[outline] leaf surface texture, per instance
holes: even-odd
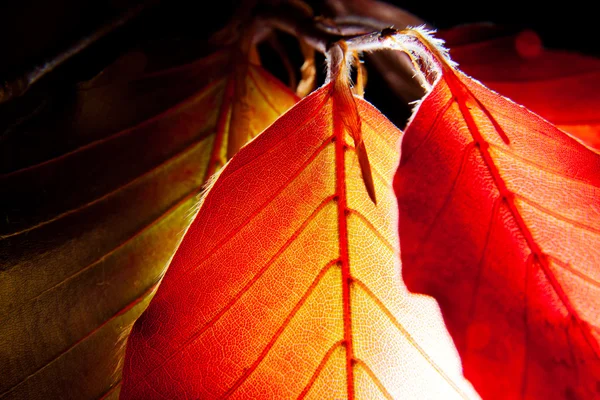
[[[128,343],[122,399],[244,398],[281,399],[308,398],[323,399],[464,398],[477,397],[462,376],[458,360],[433,299],[408,294],[400,279],[397,228],[397,206],[391,183],[398,163],[400,132],[368,103],[356,98],[362,125],[362,136],[370,158],[378,201],[376,207],[366,192],[353,143],[339,113],[340,101],[332,83],[309,95],[242,150],[229,163],[209,190],[150,307],[134,327]]]
[[[222,52],[191,64],[167,70],[131,76],[132,61],[111,67],[92,81],[83,84],[67,99],[49,97],[41,101],[30,117],[3,133],[1,150],[0,201],[0,336],[0,399],[95,398],[117,396],[125,340],[133,323],[149,303],[159,282],[195,212],[195,198],[210,171],[218,169],[223,162],[231,106],[237,99],[230,94],[229,52]],[[249,127],[246,133],[250,137],[260,132],[297,99],[258,66],[248,66],[244,81],[252,107],[248,115]]]
[[[446,39],[452,58],[459,63],[460,69],[469,75],[481,81],[491,89],[525,106],[598,151],[600,146],[600,59],[570,51],[546,49],[535,32],[528,30],[514,33],[506,28],[483,24],[472,24],[441,32],[441,37]]]
[[[540,117],[498,95],[459,72],[446,72],[419,107],[405,134],[402,146],[402,161],[394,182],[399,204],[403,278],[411,291],[433,295],[439,302],[447,325],[461,355],[465,374],[484,399],[594,398],[598,397],[600,318],[600,157]]]

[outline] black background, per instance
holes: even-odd
[[[462,2],[458,1],[428,2],[420,1],[412,3],[402,2],[404,8],[425,19],[440,28],[447,28],[462,23],[486,21],[532,29],[538,33],[547,47],[569,49],[575,50],[598,56],[600,50],[598,42],[600,35],[598,28],[598,13],[592,9],[593,2],[578,1],[556,2],[526,1],[487,1],[477,2]],[[402,3],[395,0],[395,4]]]
[[[38,65],[130,8],[138,4],[140,0],[56,0],[52,1],[22,0],[0,6],[2,21],[0,25],[0,81],[9,80],[21,74],[33,65]],[[569,49],[600,57],[596,14],[591,8],[592,2],[577,1],[561,2],[559,6],[530,1],[492,1],[468,2],[446,1],[392,1],[400,6],[441,29],[464,23],[486,21],[533,29],[540,35],[546,47]],[[199,50],[202,41],[211,32],[222,26],[232,14],[239,1],[229,0],[188,1],[180,0],[163,1],[145,0],[147,7],[137,18],[108,35],[62,66],[45,79],[57,81],[88,78],[128,49],[144,43],[153,43],[163,41],[167,38],[180,40],[183,49],[193,57]],[[318,8],[321,1],[308,1]]]

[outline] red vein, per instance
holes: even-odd
[[[335,141],[336,185],[338,213],[339,245],[340,249],[340,258],[342,273],[342,290],[344,329],[344,340],[346,352],[346,365],[347,387],[348,400],[355,400],[354,385],[354,373],[353,369],[354,357],[352,330],[352,321],[350,287],[353,279],[351,275],[349,261],[347,220],[348,210],[346,193],[345,154],[344,125],[339,113],[344,112],[334,97],[332,118]]]
[[[227,391],[223,396],[226,398],[232,395],[252,374],[264,360],[277,341],[291,322],[295,316],[302,307],[331,267],[339,264],[340,260],[336,259],[331,261],[323,267],[319,273],[315,278],[304,294],[297,303],[277,330],[253,364],[249,368],[245,369],[243,374]]]
[[[543,138],[560,146],[565,146],[565,140],[562,140],[555,136],[548,133],[545,128],[548,128],[559,131],[564,134],[564,129],[560,127],[564,124],[589,125],[597,123],[599,119],[583,120],[573,120],[559,121],[555,119],[551,122],[544,119],[532,111],[525,108],[523,111],[527,113],[532,117],[540,121],[542,128],[536,127],[532,127],[531,130],[537,134],[545,137]],[[502,108],[493,110],[496,115],[510,119],[514,119],[514,112],[509,110],[508,113],[504,110]],[[567,132],[568,133],[569,145],[574,145],[576,141],[578,146],[582,144],[581,140],[572,134]],[[475,102],[481,107],[483,112],[487,115],[491,115],[491,113],[485,111],[486,107],[481,103],[479,99],[475,98]],[[500,94],[499,96],[503,98],[510,103],[520,107],[522,106],[510,99]],[[469,88],[462,82],[459,83],[466,88],[467,92],[473,97],[475,97]],[[588,148],[586,149],[593,152],[597,152],[596,150]],[[493,143],[487,143],[492,147]]]
[[[542,212],[553,218],[564,222],[587,231],[600,235],[600,229],[582,223],[564,216],[555,212],[524,196],[514,192],[514,197],[519,199]]]
[[[49,361],[41,367],[36,370],[8,389],[4,392],[0,394],[1,399],[12,392],[17,388],[33,377],[47,368],[59,359],[68,353],[73,349],[97,333],[101,329],[120,316],[125,314],[138,304],[145,300],[150,295],[155,291],[158,286],[159,282],[157,282],[118,311],[78,340],[56,355]]]
[[[230,240],[239,233],[240,230],[247,225],[267,207],[275,198],[281,194],[283,190],[293,183],[298,176],[308,167],[327,146],[331,144],[333,137],[329,137],[323,141],[321,145],[315,151],[293,175],[285,182],[281,186],[275,190],[273,194],[262,203],[255,211],[250,214],[246,220],[241,223],[226,236],[208,251],[205,256],[196,263],[196,268],[205,262],[216,252]],[[189,269],[182,271],[180,276],[176,277],[179,279],[184,275],[192,271],[192,266]]]
[[[552,259],[557,265],[583,280],[596,287],[600,288],[600,282],[592,278],[573,268],[570,264],[550,255],[548,255],[548,258]]]
[[[443,118],[450,108],[455,101],[457,99],[453,96],[448,99],[448,100],[444,106],[440,111],[435,114],[433,123],[421,141],[413,148],[411,153],[404,152],[401,156],[401,164],[403,165],[409,161],[409,159],[413,157],[422,146],[425,142],[426,143],[432,133],[437,127],[441,122]]]
[[[373,224],[373,223],[366,218],[362,213],[357,210],[348,208],[348,214],[356,216],[368,229],[374,233],[385,247],[392,252],[395,253],[397,250],[379,231]]]
[[[152,374],[168,362],[181,350],[191,344],[225,315],[253,286],[268,270],[273,264],[301,234],[304,230],[325,207],[327,205],[337,197],[333,195],[324,199],[314,211],[304,221],[300,226],[259,271],[243,286],[241,290],[234,295],[228,303],[207,322],[176,348],[172,351],[170,355],[165,358],[146,374],[144,375],[144,379]],[[338,260],[336,259],[327,264],[327,269],[330,264],[335,264]]]
[[[494,223],[497,219],[497,215],[501,205],[500,196],[494,202],[490,219],[482,252],[478,265],[477,274],[475,278],[475,281],[467,318],[466,327],[470,326],[475,317],[475,313],[479,291],[481,279],[485,265],[485,261],[490,240],[494,227]],[[465,329],[465,346],[467,350],[465,357],[469,354],[468,348],[469,346],[467,331]]]
[[[566,176],[561,172],[549,169],[547,166],[537,163],[531,160],[521,156],[493,143],[487,143],[490,147],[526,164],[530,165],[540,170],[552,175],[560,177],[561,179],[565,179],[579,183],[582,183],[587,185],[591,185],[591,183],[585,180],[570,176]]]
[[[290,178],[274,191],[273,195],[268,198],[244,221],[210,249],[202,259],[195,266],[201,265],[205,262],[216,252],[238,234],[241,229],[248,224],[268,206],[287,187],[303,172],[332,141],[334,137],[327,137],[313,153],[298,169]],[[208,322],[195,333],[174,350],[167,358],[163,360],[144,376],[144,380],[173,358],[180,350],[195,340],[204,332],[226,313],[229,308],[249,289],[260,276],[256,276],[245,285],[241,292],[238,292],[227,305]],[[307,124],[316,116],[323,106],[329,100],[329,96],[326,96],[319,106],[305,120],[301,125],[301,127]],[[328,201],[332,201],[336,196],[336,194],[325,199],[315,211],[312,215],[314,216]],[[278,252],[274,257],[278,256],[286,248],[290,245],[293,238],[290,238]],[[273,257],[257,274],[262,275],[274,260]],[[182,276],[195,270],[191,268],[183,271],[177,279],[181,279]],[[299,229],[303,229],[310,222],[311,216],[301,226]],[[248,164],[245,164],[238,167],[233,173],[237,172]],[[286,138],[282,138],[274,147],[280,143]],[[272,148],[261,154],[261,156],[273,149]],[[301,232],[297,231],[295,233],[299,234]]]
[[[499,124],[493,115],[489,111],[481,102],[479,99],[472,95],[472,97],[476,103],[490,121],[494,128],[505,144],[510,145],[510,140],[506,134],[504,130]],[[468,88],[466,89],[470,92]]]
[[[524,238],[527,245],[532,252],[534,258],[533,262],[538,262],[544,274],[566,309],[575,319],[586,341],[595,354],[597,358],[600,358],[600,350],[585,323],[579,316],[569,299],[552,272],[547,262],[547,258],[535,241],[523,218],[519,212],[514,202],[514,194],[507,187],[488,150],[489,144],[483,137],[474,119],[469,110],[464,97],[468,96],[475,97],[468,87],[457,77],[453,71],[447,70],[444,75],[446,81],[452,93],[461,93],[463,96],[457,97],[457,101],[459,108],[471,135],[480,151],[484,162],[502,197],[514,219],[517,226]],[[482,107],[482,103],[477,103]]]
[[[356,367],[362,367],[373,382],[386,399],[391,400],[395,400],[393,396],[389,393],[383,384],[379,379],[363,360],[357,359],[355,363]]]
[[[339,348],[344,346],[344,341],[340,340],[332,345],[325,354],[321,361],[306,385],[300,394],[297,399],[304,399],[316,381],[318,377],[335,351]]]
[[[313,109],[307,116],[302,123],[297,125],[296,129],[291,130],[284,135],[276,142],[272,144],[270,148],[265,148],[260,154],[253,158],[248,160],[244,163],[239,163],[233,170],[233,166],[229,166],[230,172],[229,171],[230,176],[228,178],[237,173],[250,164],[257,162],[263,157],[276,151],[277,147],[286,141],[290,135],[302,129],[317,117],[326,103],[330,100],[330,95],[328,92],[324,97],[320,104]],[[302,100],[302,102],[307,100]]]
[[[419,247],[416,253],[419,254],[422,248],[426,243],[429,239],[434,230],[438,220],[441,216],[450,203],[453,198],[452,194],[453,194],[456,188],[457,184],[461,177],[465,167],[467,159],[471,152],[471,150],[475,148],[475,142],[471,142],[465,147],[458,170],[453,180],[450,188],[444,199],[444,201],[441,206],[436,213],[432,221],[429,225],[428,229],[422,240],[420,242]]]
[[[427,362],[460,396],[466,399],[470,398],[456,385],[456,384],[435,362],[417,342],[413,337],[402,325],[385,305],[368,287],[368,286],[358,279],[354,279],[353,284],[364,291],[371,300],[373,300],[378,307],[387,317],[390,321],[408,341],[421,355]]]

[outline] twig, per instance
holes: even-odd
[[[351,24],[337,24],[335,20],[331,20],[320,17],[315,18],[311,14],[307,13],[305,8],[299,8],[296,2],[279,4],[277,6],[271,5],[259,5],[255,11],[257,17],[269,25],[277,29],[297,37],[301,37],[304,41],[316,50],[324,54],[326,54],[331,45],[343,39],[353,38],[375,30],[368,24],[360,24],[360,17]]]

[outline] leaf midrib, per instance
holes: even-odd
[[[600,359],[600,350],[589,330],[586,323],[581,318],[551,270],[548,259],[534,239],[532,234],[516,206],[514,202],[515,194],[509,190],[493,160],[488,150],[489,144],[483,137],[466,103],[466,96],[471,96],[482,111],[492,120],[495,131],[498,127],[498,124],[484,106],[454,72],[447,71],[444,78],[459,107],[460,112],[475,143],[500,195],[500,200],[505,203],[532,254],[531,263],[538,263],[551,286],[582,333],[586,341],[596,356]]]

